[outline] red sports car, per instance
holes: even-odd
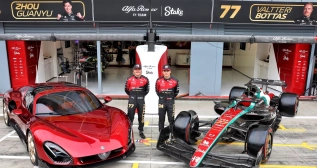
[[[4,120],[6,125],[13,127],[26,147],[30,157],[32,164],[42,167],[62,166],[65,167],[93,167],[113,162],[127,157],[132,154],[135,150],[134,138],[132,129],[128,118],[124,112],[117,108],[102,104],[97,97],[88,90],[75,84],[64,82],[48,83],[30,85],[11,89],[4,94],[3,105]],[[111,97],[104,97],[105,103],[111,101]]]

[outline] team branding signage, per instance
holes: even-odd
[[[41,0],[25,1],[27,0],[17,1],[9,1],[5,0],[1,2],[0,11],[0,21],[92,21],[92,7],[91,0],[78,0],[74,1],[68,0],[67,1]]]
[[[152,5],[151,9],[152,13],[152,21],[183,22],[211,22],[212,0],[199,0],[199,4],[196,0],[152,0]],[[94,15],[95,21],[125,21],[129,22],[140,21],[148,22],[150,18],[149,16],[150,8],[150,0],[94,0]]]
[[[312,25],[316,25],[317,11],[314,11],[314,4],[301,2],[295,2],[289,3],[277,2],[241,1],[227,1],[215,0],[214,3],[213,22],[238,23],[251,23],[274,24],[289,24]]]

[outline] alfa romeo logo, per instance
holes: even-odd
[[[103,146],[100,147],[102,151],[103,150],[106,148]]]

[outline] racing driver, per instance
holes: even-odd
[[[62,14],[58,14],[57,16],[57,20],[60,21],[83,21],[84,19],[84,18],[79,11],[76,15],[72,12],[72,4],[71,0],[64,0],[63,3],[63,8],[64,6],[65,13],[61,15]]]
[[[305,4],[303,12],[303,16],[299,18],[294,20],[295,25],[296,24],[305,25],[316,25],[316,21],[315,19],[311,17],[311,15],[313,11],[313,5],[312,3],[308,3],[306,4]]]
[[[171,67],[167,64],[163,66],[163,76],[158,78],[155,85],[156,91],[157,96],[158,94],[159,100],[158,104],[159,118],[159,124],[158,122],[159,127],[159,131],[160,131],[164,128],[165,118],[166,113],[167,111],[168,120],[171,131],[172,131],[172,126],[174,122],[175,104],[175,97],[178,95],[179,91],[179,80],[171,76]]]
[[[146,138],[143,131],[144,127],[144,123],[145,103],[145,99],[144,101],[145,96],[149,93],[149,82],[148,78],[142,75],[142,69],[140,64],[135,64],[133,68],[133,75],[127,78],[126,82],[125,83],[125,92],[129,95],[128,106],[128,116],[131,122],[131,127],[132,127],[136,108],[138,112],[138,117],[139,127],[138,127],[140,138],[145,139]]]

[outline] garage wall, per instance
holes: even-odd
[[[8,56],[7,58],[6,42],[4,41],[0,41],[0,73],[1,71],[0,76],[1,81],[0,94],[1,94],[5,92],[9,89],[11,88],[10,74],[9,69]],[[4,34],[4,32],[3,23],[0,23],[0,34]]]
[[[255,63],[258,45],[256,44],[245,43],[245,50],[240,49],[240,43],[234,43],[235,47],[233,64],[233,68],[251,78],[255,76]]]
[[[192,42],[191,47],[191,55],[190,66],[191,64],[190,72],[190,76],[189,95],[191,96],[198,95],[213,96],[217,95],[221,95],[222,68],[223,52],[223,42]],[[199,35],[223,35],[223,25],[219,24],[213,24],[211,29],[209,24],[193,24],[192,34]]]

